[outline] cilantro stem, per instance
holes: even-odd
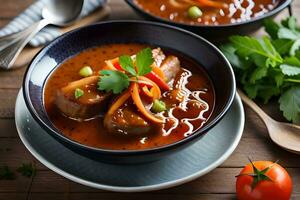
[[[285,79],[286,83],[287,82],[300,83],[300,80],[294,79]]]

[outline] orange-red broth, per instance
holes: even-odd
[[[188,16],[188,8],[192,5],[186,4],[186,6],[178,7],[173,6],[170,0],[161,0],[157,1],[145,0],[134,0],[135,3],[145,11],[159,17],[164,18],[168,20],[181,23],[193,25],[220,25],[227,24],[236,23],[249,20],[253,18],[261,16],[274,9],[278,4],[281,0],[250,0],[246,1],[234,0],[215,0],[217,1],[225,3],[228,7],[221,8],[201,7],[202,13],[203,13],[201,17],[193,19]],[[183,0],[176,0],[180,3]]]
[[[166,118],[166,124],[159,126],[154,125],[151,133],[141,136],[129,136],[110,133],[106,131],[103,125],[103,117],[99,117],[88,121],[77,121],[68,118],[58,111],[54,102],[57,90],[65,86],[70,82],[80,79],[78,72],[83,66],[87,65],[91,66],[94,71],[98,72],[104,65],[104,61],[125,54],[131,55],[136,53],[147,46],[139,44],[111,44],[97,47],[86,50],[63,62],[52,74],[48,79],[45,87],[44,98],[45,107],[49,117],[53,124],[60,130],[62,134],[75,141],[88,146],[106,149],[121,150],[129,150],[148,149],[162,146],[177,142],[190,135],[195,131],[203,127],[210,116],[214,106],[215,98],[213,86],[205,71],[198,68],[196,63],[182,56],[179,56],[182,68],[174,80],[171,81],[172,91],[164,92],[162,100],[168,105],[169,109],[173,109],[173,117],[167,117],[167,111],[164,115]],[[176,100],[171,98],[171,93],[176,92],[180,87],[182,95],[189,95],[191,100],[197,97],[201,102],[201,104],[193,105],[187,100],[181,106]],[[132,104],[130,101],[126,104]],[[195,97],[191,97],[193,93]]]

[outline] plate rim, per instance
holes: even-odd
[[[244,130],[245,122],[245,114],[242,102],[240,96],[236,93],[234,101],[237,101],[241,118],[241,123],[239,123],[237,134],[233,142],[225,152],[225,153],[212,163],[202,170],[198,171],[198,172],[182,178],[154,185],[144,186],[125,187],[121,186],[114,186],[98,183],[80,178],[61,169],[53,164],[44,157],[37,152],[25,138],[21,133],[20,126],[16,119],[15,122],[16,128],[19,136],[22,142],[26,148],[35,158],[49,169],[62,176],[74,182],[90,187],[103,190],[115,192],[146,192],[160,190],[178,186],[196,179],[210,172],[222,164],[226,160],[227,160],[234,151],[238,145],[241,139]],[[15,116],[17,111],[17,105],[20,100],[23,96],[22,95],[22,87],[18,93],[15,105]]]

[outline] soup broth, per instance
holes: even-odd
[[[131,150],[148,149],[171,144],[190,136],[197,130],[203,127],[208,120],[213,110],[215,98],[213,86],[208,76],[199,64],[188,58],[179,54],[171,54],[177,56],[180,61],[180,69],[172,80],[169,80],[170,90],[162,92],[161,96],[161,100],[165,103],[168,110],[154,115],[165,120],[165,123],[158,125],[151,122],[141,115],[135,104],[131,100],[127,100],[119,109],[120,114],[125,115],[125,110],[129,113],[134,113],[129,116],[123,116],[124,120],[136,120],[131,116],[138,114],[137,120],[143,119],[152,128],[145,134],[127,134],[126,131],[118,130],[117,133],[111,133],[104,124],[104,115],[100,113],[96,116],[83,120],[74,119],[61,112],[55,102],[58,91],[69,83],[83,78],[77,72],[84,66],[90,66],[95,74],[105,66],[105,61],[126,54],[132,56],[147,46],[139,44],[112,44],[92,48],[82,52],[68,59],[59,66],[50,76],[45,84],[44,93],[44,102],[46,110],[51,121],[60,132],[69,138],[84,145],[105,149],[120,150]],[[118,95],[111,95],[109,103],[103,105],[105,112],[111,107]],[[83,89],[85,94],[90,92],[91,88]],[[172,53],[168,51],[165,51],[166,57]]]
[[[219,2],[224,3],[224,7],[220,7],[202,6],[201,1],[193,0],[161,0],[157,1],[141,0],[134,0],[135,4],[136,4],[145,11],[155,16],[163,18],[171,21],[193,25],[218,25],[236,23],[249,20],[256,17],[263,15],[273,9],[279,4],[279,0],[250,0],[246,1],[240,0],[225,0],[221,1],[215,0],[210,0],[208,1]],[[202,12],[201,16],[193,18],[189,17],[188,10],[192,5],[198,5]]]

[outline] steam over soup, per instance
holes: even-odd
[[[78,54],[62,63],[50,76],[45,84],[44,101],[46,110],[51,121],[65,136],[84,145],[106,149],[130,150],[147,149],[158,147],[173,143],[191,135],[206,124],[213,110],[215,97],[213,86],[205,71],[192,60],[180,54],[158,48],[152,48],[139,44],[112,44],[89,49]]]
[[[195,25],[205,24],[206,25],[214,25],[235,23],[249,20],[256,17],[263,15],[273,9],[277,6],[280,0],[212,0],[161,0],[157,1],[143,0],[134,0],[135,4],[136,4],[145,11],[151,14],[171,21],[188,24]]]

